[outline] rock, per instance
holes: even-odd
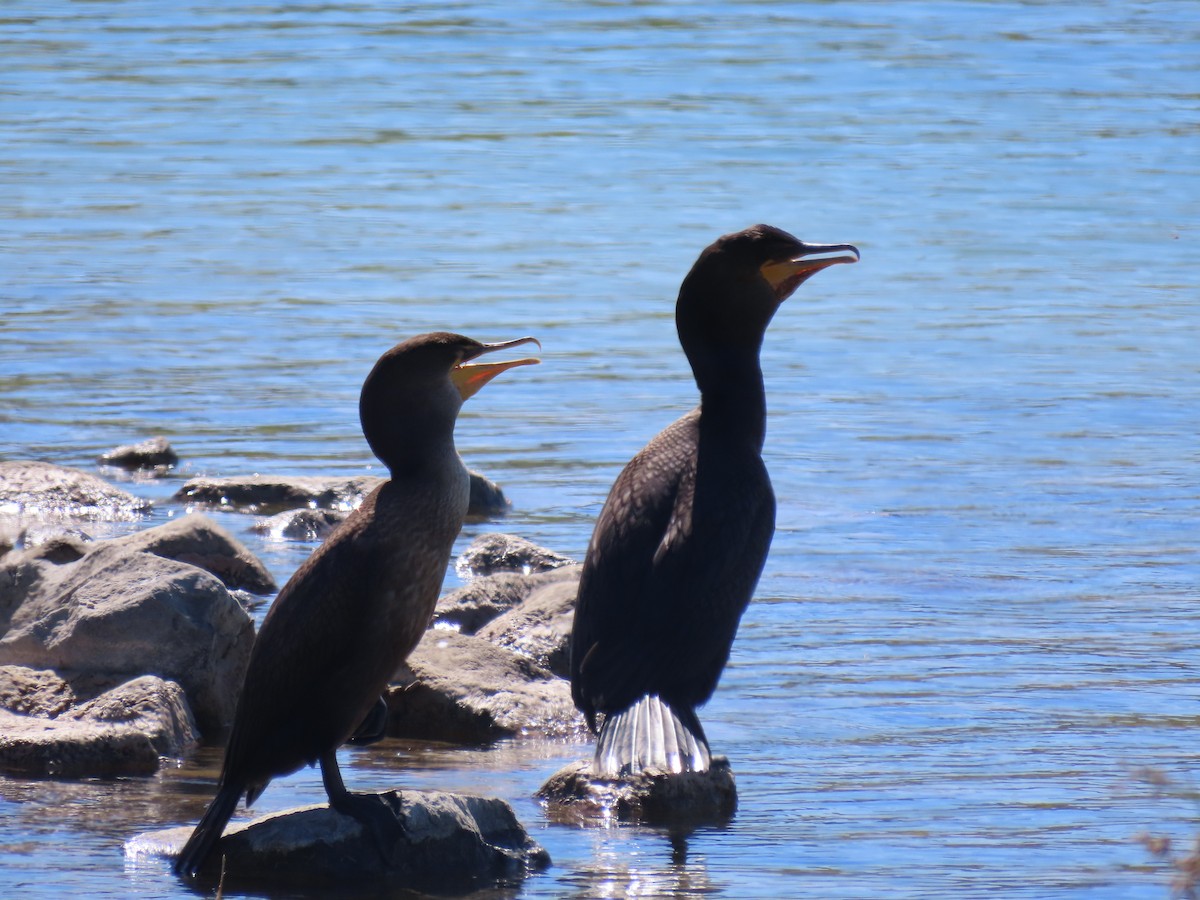
[[[707,773],[646,772],[618,780],[594,778],[591,774],[591,760],[573,763],[556,772],[537,792],[536,797],[544,803],[549,819],[560,823],[609,826],[613,820],[662,826],[687,827],[724,823],[731,819],[737,807],[736,784],[727,757],[715,756]]]
[[[244,477],[197,478],[187,481],[173,496],[176,501],[192,506],[216,508],[267,515],[304,507],[349,511],[361,504],[363,497],[385,480],[377,476],[358,476],[350,478],[329,478],[302,476],[284,477],[253,475]]]
[[[515,572],[527,575],[576,564],[575,560],[542,547],[518,536],[500,533],[487,533],[476,538],[460,556],[455,566],[461,577],[482,576],[502,572]]]
[[[100,521],[136,521],[151,508],[150,502],[136,497],[87,472],[36,461],[2,461],[0,465],[0,517],[8,516],[45,521],[93,520]]]
[[[534,591],[548,584],[564,581],[578,581],[580,566],[556,569],[534,575],[524,575],[513,572],[503,572],[474,579],[469,583],[442,596],[436,606],[433,620],[435,625],[456,629],[465,634],[472,634],[497,617],[522,603]]]
[[[469,471],[470,485],[469,504],[467,514],[468,520],[483,520],[505,515],[512,506],[499,486],[481,474],[473,471]]]
[[[11,712],[26,715],[53,718],[71,708],[77,701],[75,692],[67,682],[53,671],[32,669],[21,666],[0,665],[0,707]]]
[[[220,877],[226,891],[297,886],[333,889],[366,882],[385,884],[393,890],[411,890],[444,894],[496,887],[497,881],[508,885],[550,865],[548,853],[531,839],[505,801],[435,791],[405,791],[379,794],[383,821],[369,831],[357,820],[324,806],[310,806],[265,816],[244,825],[229,827],[199,878],[202,885],[215,884]],[[126,856],[135,862],[146,857],[176,856],[192,830],[187,826],[139,835],[126,843]]]
[[[125,680],[152,673],[178,682],[185,689],[202,730],[219,730],[231,720],[253,640],[253,625],[249,615],[215,576],[193,565],[161,557],[140,548],[154,544],[153,529],[134,537],[96,543],[79,560],[57,563],[38,556],[38,550],[11,552],[0,561],[0,665],[17,665],[66,673],[89,674]]]
[[[575,601],[578,590],[578,566],[571,570],[563,569],[556,572],[575,571],[575,578],[548,583],[536,588],[522,603],[485,625],[475,633],[479,637],[529,658],[559,677],[569,678],[569,646],[574,614]]]
[[[28,529],[22,536],[21,546],[29,551],[30,557],[58,564],[76,561],[85,555],[90,538],[75,533]]]
[[[59,720],[127,725],[145,733],[159,756],[177,758],[199,741],[199,734],[184,692],[178,683],[147,674],[131,680],[108,691],[61,716]]]
[[[534,733],[551,736],[580,735],[585,726],[571,699],[569,684],[528,659],[477,638],[446,630],[429,631],[398,673],[386,696],[389,709],[388,734],[392,736],[471,743],[482,743],[513,735]]]
[[[273,593],[277,588],[274,578],[259,559],[249,549],[211,519],[201,514],[190,514],[159,526],[105,542],[109,544],[122,546],[132,552],[143,552],[195,566],[216,575],[230,589],[241,588],[259,594]]]
[[[53,777],[74,778],[153,774],[159,767],[159,755],[147,735],[132,727],[115,727],[93,723],[61,723],[56,720],[16,715],[0,710],[0,772],[28,777]]]
[[[304,508],[282,512],[266,519],[260,520],[253,525],[251,530],[257,533],[266,535],[275,540],[289,539],[305,541],[321,541],[339,524],[347,517],[348,513],[338,510]]]
[[[6,696],[5,710],[0,710],[0,771],[26,776],[103,777],[150,774],[157,770],[162,756],[179,757],[199,739],[181,687],[153,676],[143,676],[119,686],[86,703],[63,712],[58,718],[14,714]],[[46,685],[56,677],[52,673],[32,672],[27,676],[29,683]],[[3,667],[9,684],[14,680],[13,667]],[[72,691],[60,678],[59,687],[65,697]]]
[[[303,508],[331,510],[346,513],[358,507],[366,496],[386,479],[378,476],[330,477],[294,476],[286,477],[253,475],[244,477],[196,478],[187,481],[174,495],[173,500],[195,507],[212,508],[270,515]],[[484,518],[504,514],[510,505],[499,487],[478,473],[471,472],[471,490],[468,517]]]
[[[131,471],[147,470],[162,474],[179,463],[179,458],[164,437],[158,436],[137,444],[120,446],[102,455],[98,461],[102,464],[116,467]]]

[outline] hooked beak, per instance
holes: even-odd
[[[474,395],[491,380],[505,370],[524,365],[538,364],[540,360],[532,357],[493,363],[472,363],[471,360],[488,353],[530,343],[536,344],[541,349],[540,341],[532,337],[524,337],[516,340],[483,344],[480,349],[471,356],[463,360],[451,370],[450,377],[464,401]]]
[[[800,252],[778,260],[771,260],[760,266],[760,271],[775,292],[778,302],[783,302],[802,283],[818,271],[836,264],[857,262],[861,258],[857,248],[848,244],[801,244]]]

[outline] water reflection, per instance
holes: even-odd
[[[665,835],[655,832],[655,841],[633,841],[632,836],[641,829],[622,826],[615,829],[597,832],[598,839],[593,842],[591,859],[564,878],[568,896],[598,900],[617,900],[624,898],[697,898],[722,894],[725,887],[721,880],[712,878],[704,856],[689,856],[687,835]]]

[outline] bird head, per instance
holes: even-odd
[[[532,337],[494,343],[483,343],[459,334],[436,332],[416,336],[396,345],[380,357],[363,385],[359,406],[363,432],[375,455],[393,471],[403,463],[411,463],[425,452],[436,452],[448,443],[452,447],[454,424],[462,404],[501,372],[514,367],[538,363],[539,359],[530,357],[493,362],[477,361],[483,355],[530,343],[541,345]]]
[[[681,341],[689,356],[702,348],[740,347],[756,353],[766,329],[779,306],[806,280],[823,269],[836,264],[858,262],[859,251],[849,244],[808,244],[775,227],[761,224],[719,238],[703,251],[682,284],[676,308],[676,317]]]

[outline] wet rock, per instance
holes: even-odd
[[[179,463],[179,457],[164,437],[158,436],[136,444],[120,446],[102,455],[98,460],[102,464],[116,467],[131,471],[149,471],[161,475]]]
[[[129,552],[143,552],[195,566],[216,575],[230,589],[240,588],[259,594],[272,593],[278,589],[274,579],[263,563],[244,545],[210,518],[201,514],[190,514],[156,527],[105,542],[126,548]]]
[[[362,499],[386,479],[378,476],[330,477],[253,475],[213,478],[204,477],[188,480],[174,495],[173,500],[193,507],[217,509],[260,514],[266,516],[303,508],[349,512],[361,505]],[[510,507],[500,488],[478,473],[471,472],[471,497],[468,517],[484,518],[502,514]]]
[[[575,577],[549,583],[536,588],[522,603],[480,628],[475,634],[479,637],[529,658],[559,677],[569,678],[569,643],[573,622],[575,601],[578,590],[578,572],[581,567],[573,567],[555,572],[574,572]]]
[[[504,516],[512,506],[500,486],[479,473],[470,470],[470,491],[467,518],[473,520],[480,520]]]
[[[262,817],[247,824],[230,827],[197,880],[202,887],[223,878],[225,890],[296,886],[331,889],[369,882],[391,888],[446,894],[517,883],[528,874],[546,868],[550,862],[547,852],[533,841],[504,800],[429,791],[409,791],[380,793],[381,820],[368,830],[357,820],[324,806],[304,807]],[[192,830],[187,826],[139,835],[126,843],[126,856],[135,862],[146,857],[176,856]]]
[[[569,684],[527,658],[477,638],[446,630],[429,631],[396,676],[386,696],[389,709],[388,733],[392,736],[479,744],[520,734],[576,735],[582,732],[585,724],[571,701]]]
[[[465,634],[472,634],[497,617],[518,606],[537,589],[552,583],[578,581],[580,566],[570,566],[526,576],[515,572],[502,572],[474,579],[469,583],[442,596],[436,606],[433,620],[436,625],[455,629]]]
[[[73,695],[71,687],[52,673],[32,672],[22,676],[11,667],[4,667],[7,685],[23,680],[43,693],[14,698],[5,693],[5,709],[0,710],[0,771],[27,776],[104,777],[153,773],[158,769],[161,756],[178,757],[197,742],[199,736],[180,686],[153,676],[144,676],[122,684],[86,703],[60,710],[62,702]],[[14,706],[59,709],[54,716],[11,713]],[[53,688],[48,703],[45,695],[48,688]]]
[[[266,535],[275,540],[322,541],[339,524],[347,517],[348,513],[336,510],[304,508],[282,512],[254,524],[251,530],[257,533]]]
[[[87,472],[37,461],[2,461],[0,465],[0,517],[19,517],[22,522],[30,520],[53,521],[87,520],[102,521],[134,521],[140,519],[151,507],[150,502],[136,497]]]
[[[175,493],[173,500],[193,506],[214,508],[267,515],[300,508],[316,508],[349,511],[361,504],[363,497],[385,480],[377,476],[358,476],[350,478],[330,478],[303,476],[287,477],[253,475],[244,477],[196,478],[188,481]]]
[[[483,576],[501,572],[513,572],[529,575],[576,564],[575,560],[540,546],[518,536],[501,533],[487,533],[476,538],[460,556],[456,563],[456,569],[461,577]]]
[[[216,576],[194,565],[159,556],[149,550],[157,545],[153,529],[136,536],[93,544],[81,558],[60,563],[39,555],[39,549],[11,552],[0,560],[0,664],[53,670],[64,676],[89,675],[124,680],[151,673],[177,681],[186,691],[198,723],[206,731],[219,729],[230,721],[253,640],[253,625],[248,614]],[[165,545],[175,538],[169,528]]]
[[[29,777],[53,777],[74,778],[153,774],[159,767],[159,756],[148,736],[134,728],[82,723],[61,723],[56,720],[22,716],[0,711],[0,772]]]
[[[580,825],[608,825],[614,820],[672,827],[694,827],[727,822],[736,811],[737,797],[735,781],[727,757],[713,757],[709,771],[676,773],[649,771],[617,780],[598,778],[591,775],[591,760],[573,763],[556,772],[535,794],[545,805],[548,817],[555,822]]]

